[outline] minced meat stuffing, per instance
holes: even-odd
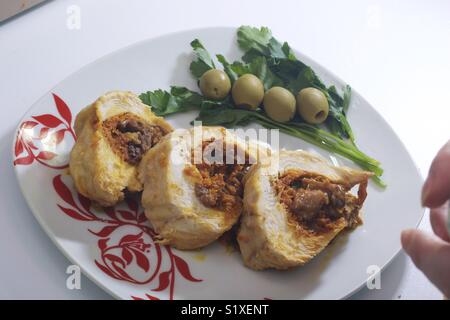
[[[195,193],[199,200],[207,207],[220,209],[229,212],[236,212],[242,210],[243,185],[242,180],[250,165],[248,155],[245,153],[245,160],[243,164],[238,163],[237,156],[237,148],[235,145],[233,163],[226,162],[226,144],[221,141],[215,141],[223,144],[223,161],[210,163],[203,161],[199,164],[193,163],[198,170],[202,178],[201,183],[195,183]],[[207,146],[215,140],[210,140],[202,142],[202,154]],[[194,159],[194,154],[191,158]]]
[[[362,223],[359,213],[366,196],[365,185],[360,187],[357,197],[351,194],[348,186],[330,181],[327,177],[296,170],[288,170],[282,174],[273,182],[275,189],[280,201],[295,220],[298,223],[310,230],[317,232],[321,232],[329,230],[331,224],[336,220],[343,217],[347,222],[348,228],[354,228]]]
[[[131,113],[124,113],[109,118],[102,123],[103,131],[109,142],[113,150],[127,162],[133,165],[138,164],[146,151],[156,145],[166,133],[161,127],[148,124],[143,120]]]

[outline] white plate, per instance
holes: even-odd
[[[371,106],[354,89],[349,113],[349,119],[361,149],[382,162],[385,172],[383,178],[389,187],[383,191],[370,183],[364,210],[364,225],[352,232],[340,236],[321,254],[306,266],[286,271],[253,271],[244,267],[238,252],[232,252],[224,245],[216,243],[197,251],[180,251],[156,244],[152,239],[152,232],[145,221],[142,211],[135,203],[123,204],[106,213],[89,207],[89,202],[77,196],[67,172],[68,155],[74,142],[72,127],[75,114],[105,92],[116,89],[133,91],[139,93],[150,89],[167,88],[174,84],[197,88],[189,73],[189,66],[192,56],[189,42],[198,37],[212,53],[222,53],[231,60],[239,58],[242,54],[237,47],[234,28],[210,28],[173,34],[135,44],[96,61],[67,78],[39,100],[27,113],[21,122],[13,149],[15,170],[24,196],[36,218],[59,249],[93,281],[117,298],[200,299],[222,298],[227,299],[333,299],[344,298],[365,284],[373,267],[384,268],[400,249],[400,230],[407,228],[416,227],[423,214],[419,199],[422,180],[415,165],[401,142],[389,126]],[[328,158],[329,154],[298,139],[281,134],[281,148],[314,150]],[[342,87],[343,82],[309,58],[297,53],[298,57],[313,67],[326,83]],[[196,112],[168,117],[169,122],[175,127],[188,127]],[[339,163],[353,166],[349,162],[337,156]]]

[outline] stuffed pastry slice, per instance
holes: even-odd
[[[254,165],[246,176],[244,195],[244,210],[237,239],[245,265],[256,270],[269,268],[284,269],[305,264],[326,247],[333,238],[346,228],[354,228],[361,224],[360,210],[365,200],[368,180],[372,173],[332,165],[322,158],[304,151],[283,151],[273,156],[271,161]],[[358,185],[356,195],[352,194],[351,189]]]
[[[172,130],[171,126],[162,118],[155,116],[147,105],[144,105],[136,95],[130,92],[120,91],[115,91],[104,94],[92,104],[84,109],[77,115],[74,128],[77,136],[77,140],[70,154],[70,172],[78,192],[102,206],[112,206],[123,199],[125,191],[133,192],[142,191],[142,185],[137,178],[137,167],[144,153],[158,143],[161,138]]]
[[[201,132],[196,133],[194,128],[189,130],[179,129],[164,137],[158,145],[146,153],[139,167],[139,176],[144,185],[142,203],[147,217],[160,237],[161,243],[171,245],[179,249],[193,249],[205,246],[217,239],[237,222],[241,214],[242,208],[243,185],[242,180],[254,158],[249,150],[241,140],[224,128],[220,127],[202,127]]]

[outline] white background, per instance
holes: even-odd
[[[385,118],[404,142],[424,176],[435,153],[450,137],[450,91],[448,81],[450,73],[450,1],[281,1],[244,1],[128,0],[53,0],[0,25],[0,284],[0,298],[109,299],[108,295],[83,276],[80,290],[66,290],[66,268],[70,263],[56,248],[37,223],[23,199],[14,175],[11,157],[11,146],[17,123],[28,108],[56,84],[81,67],[110,52],[140,40],[186,29],[213,26],[266,25],[280,40],[288,40],[291,46],[303,52],[343,79],[364,96]],[[352,297],[356,299],[442,299],[441,295],[413,265],[402,252],[381,275],[381,290],[363,289]],[[68,8],[76,4],[81,10],[81,30],[71,30],[66,27]],[[428,214],[419,228],[429,231]],[[377,131],[372,136],[377,140]]]

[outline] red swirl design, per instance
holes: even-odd
[[[61,211],[72,218],[81,221],[102,222],[102,227],[96,231],[89,229],[87,230],[99,238],[97,243],[100,250],[100,260],[95,260],[96,265],[106,274],[115,279],[141,285],[155,282],[152,291],[157,292],[168,290],[169,298],[173,299],[175,290],[176,274],[180,275],[186,280],[193,282],[203,281],[193,276],[186,261],[174,253],[170,246],[163,246],[159,244],[157,234],[148,226],[145,215],[135,199],[129,197],[125,203],[126,208],[120,207],[104,208],[102,213],[92,210],[90,201],[78,193],[74,196],[71,190],[62,179],[62,175],[57,175],[53,180],[53,185],[56,192],[66,204],[58,206]],[[126,226],[129,228],[136,229],[136,233],[128,233],[119,238],[113,237],[114,233],[119,233],[119,229]],[[161,270],[164,258],[168,263],[168,268]],[[154,256],[155,260],[150,261],[148,256]],[[155,255],[150,255],[153,249]]]
[[[100,252],[99,258],[94,261],[98,268],[107,275],[115,279],[139,285],[149,284],[154,292],[168,291],[169,300],[174,298],[176,275],[181,275],[186,281],[197,282],[203,281],[194,277],[191,272],[188,263],[174,252],[169,246],[163,246],[158,243],[158,236],[148,224],[144,213],[137,199],[130,197],[124,203],[117,206],[100,210],[94,209],[90,200],[77,193],[72,185],[69,177],[58,174],[52,180],[53,188],[63,203],[57,205],[60,211],[70,218],[83,222],[90,222],[88,231],[98,238],[97,245]],[[50,161],[59,155],[47,149],[53,149],[69,136],[76,142],[76,136],[72,125],[73,117],[69,107],[58,95],[52,94],[58,115],[46,114],[34,116],[20,124],[16,138],[14,151],[15,155],[14,166],[21,165],[30,165],[36,162],[46,167],[57,170],[67,168],[69,164],[59,165],[52,165]],[[160,300],[155,295],[146,294],[144,299],[130,295],[133,300]],[[38,125],[40,129],[36,136]]]
[[[57,95],[53,93],[53,98],[58,112],[57,116],[50,114],[45,114],[31,117],[34,120],[28,120],[21,123],[18,130],[14,149],[15,159],[13,165],[30,165],[35,161],[47,167],[54,169],[63,169],[68,167],[68,164],[60,165],[53,165],[48,162],[57,157],[57,154],[47,149],[53,149],[64,140],[66,132],[76,141],[76,136],[72,126],[72,115],[70,110],[66,103]],[[44,150],[40,151],[38,146],[34,143],[39,141]],[[37,125],[41,127],[38,135],[35,135]]]

